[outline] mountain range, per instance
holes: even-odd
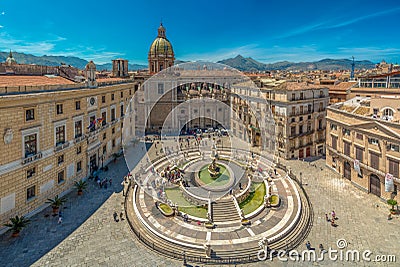
[[[244,58],[243,56],[239,55],[235,57],[219,61],[218,63],[224,64],[242,71],[257,71],[280,70],[294,71],[315,70],[347,70],[351,69],[352,60],[347,59],[323,59],[318,61],[310,62],[298,62],[298,63],[286,61],[265,64],[257,61],[250,57]],[[355,69],[369,69],[374,68],[376,64],[370,61],[366,60],[360,61],[355,61]]]
[[[23,64],[31,64],[53,66],[58,66],[62,63],[73,66],[80,69],[84,69],[88,61],[77,57],[69,56],[46,56],[48,55],[40,56],[36,56],[29,54],[13,52],[13,56],[18,63]],[[112,70],[112,62],[104,64],[96,64],[97,70]],[[133,70],[146,69],[147,67],[146,65],[132,64],[128,65],[129,70]],[[0,62],[4,62],[9,55],[9,52],[0,52]]]
[[[223,60],[216,62],[219,63],[224,64],[242,71],[254,72],[258,71],[279,70],[297,71],[310,70],[338,70],[351,69],[352,60],[346,59],[324,59],[312,62],[294,62],[284,61],[273,63],[262,63],[250,57],[246,58],[240,55],[236,56],[236,57]],[[84,69],[88,61],[77,57],[69,56],[36,56],[29,54],[13,52],[13,56],[19,64],[32,64],[53,66],[57,66],[62,63],[76,67],[80,69]],[[367,60],[360,61],[355,61],[355,69],[369,69],[375,67],[375,63]],[[98,70],[112,70],[112,65],[110,62],[105,64],[96,64]],[[129,70],[137,70],[146,69],[147,65],[133,64],[129,64]],[[0,62],[4,62],[8,56],[10,52],[0,52]],[[176,60],[175,64],[182,63],[185,61]]]

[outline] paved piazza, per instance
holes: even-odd
[[[121,183],[128,170],[124,161],[121,157],[116,163],[111,163],[109,171],[101,173],[100,177],[113,178],[113,185],[106,189],[100,189],[94,181],[89,181],[90,186],[83,196],[77,196],[74,191],[68,195],[68,202],[64,211],[64,220],[61,224],[57,224],[57,217],[52,217],[50,207],[32,217],[32,222],[21,234],[20,238],[11,238],[9,231],[0,237],[0,266],[7,266],[160,266],[181,266],[182,262],[175,261],[153,252],[140,243],[132,232],[126,219],[118,222],[114,222],[113,213],[123,212],[124,206],[123,188]],[[386,204],[374,196],[362,192],[353,186],[346,180],[339,177],[325,166],[323,158],[311,163],[298,161],[282,162],[292,169],[295,174],[302,172],[302,179],[308,194],[312,202],[314,211],[314,219],[313,226],[307,240],[318,250],[318,244],[322,243],[326,249],[330,247],[337,249],[336,240],[345,239],[348,244],[348,249],[371,250],[373,255],[382,254],[396,255],[399,261],[399,254],[400,244],[397,240],[397,230],[400,224],[398,216],[391,221],[387,220],[388,208]],[[374,266],[379,264],[368,262],[361,262],[354,264],[342,261],[332,262],[328,260],[324,262],[312,263],[317,266]],[[273,263],[265,262],[253,263],[245,266],[309,266],[309,263],[281,262],[274,258]],[[329,213],[333,208],[338,216],[337,227],[332,227],[325,220],[325,213]],[[396,266],[396,264],[382,263],[378,266]],[[298,250],[304,250],[306,245],[301,245]],[[136,154],[138,162],[142,155]]]

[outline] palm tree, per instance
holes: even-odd
[[[67,201],[67,198],[64,196],[60,198],[59,197],[57,194],[54,199],[47,199],[46,203],[48,203],[52,206],[53,210],[53,213],[57,213],[60,207]]]
[[[78,195],[81,195],[84,189],[85,190],[87,187],[87,182],[82,180],[78,181],[75,181],[75,184],[74,184],[78,191]]]
[[[20,216],[15,216],[14,218],[10,218],[11,223],[4,224],[4,226],[11,228],[13,231],[12,237],[16,237],[18,236],[20,231],[30,223],[30,220],[24,217],[25,216],[18,217]]]

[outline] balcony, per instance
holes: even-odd
[[[23,159],[22,160],[22,165],[24,165],[32,162],[42,158],[42,154],[43,153],[39,152],[34,155],[27,157]]]
[[[85,141],[86,136],[85,135],[81,135],[76,137],[75,136],[74,143],[76,144],[82,142],[84,139]]]
[[[64,150],[64,149],[69,147],[69,142],[68,141],[61,144],[56,145],[54,149],[54,152],[58,152],[62,150]]]

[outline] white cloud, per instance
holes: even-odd
[[[97,48],[88,46],[80,45],[74,47],[70,47],[66,49],[62,48],[65,43],[62,43],[68,39],[61,36],[56,35],[52,35],[48,40],[37,41],[33,42],[29,42],[15,38],[7,33],[2,31],[0,34],[0,51],[8,50],[10,49],[14,51],[19,52],[31,54],[39,56],[45,55],[64,56],[72,56],[77,57],[88,60],[92,60],[97,63],[102,64],[106,63],[110,63],[112,59],[123,56],[123,53],[107,51],[108,50],[104,47]]]

